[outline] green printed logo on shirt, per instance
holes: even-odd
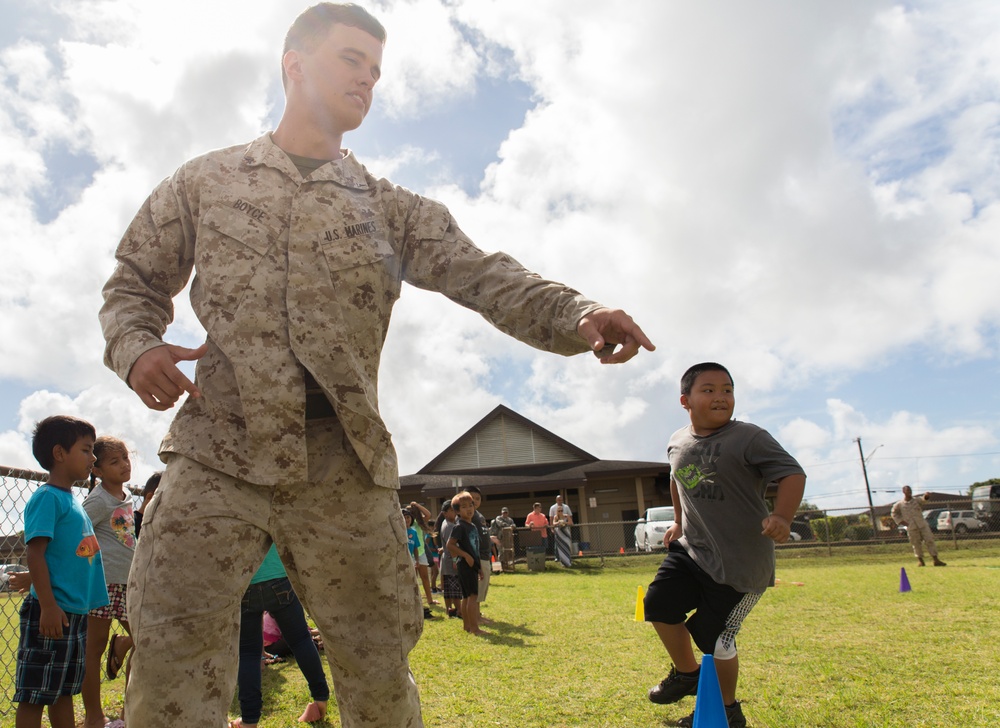
[[[698,464],[693,463],[680,469],[674,473],[675,480],[683,486],[687,490],[691,490],[708,479],[710,474],[704,473]]]

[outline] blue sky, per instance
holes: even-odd
[[[476,0],[385,0],[371,6],[390,31],[375,105],[364,125],[344,141],[373,172],[446,203],[481,248],[505,250],[529,267],[632,314],[660,348],[619,368],[600,367],[591,357],[561,359],[519,345],[439,296],[407,288],[394,315],[381,372],[381,404],[407,473],[417,470],[500,402],[602,458],[663,460],[669,433],[686,422],[675,392],[681,371],[698,360],[721,360],[734,370],[738,417],[764,425],[799,458],[810,474],[806,498],[829,508],[866,505],[856,437],[863,441],[875,503],[891,501],[902,484],[958,494],[975,481],[1000,476],[1000,396],[997,389],[1000,256],[1000,55],[996,51],[1000,9],[974,0],[906,3],[856,0],[825,4],[637,1],[617,16],[598,0],[547,4]],[[79,414],[135,447],[137,482],[158,467],[155,452],[170,416],[148,412],[101,363],[103,341],[95,318],[118,238],[152,186],[186,159],[214,147],[245,142],[274,126],[282,111],[277,52],[285,29],[303,5],[282,0],[247,13],[235,0],[158,3],[5,0],[0,12],[0,235],[7,264],[0,274],[0,332],[9,346],[0,364],[0,464],[29,468],[31,423],[58,410]],[[194,346],[204,334],[182,296],[167,340]]]

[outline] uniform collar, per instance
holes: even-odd
[[[330,162],[313,172],[308,179],[312,181],[329,181],[348,188],[363,190],[370,187],[367,172],[349,149],[344,158]],[[255,140],[248,146],[244,156],[244,162],[249,166],[268,166],[280,171],[295,181],[301,180],[300,174],[285,152],[275,145],[269,132]]]

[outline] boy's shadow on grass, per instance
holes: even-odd
[[[525,625],[517,625],[496,620],[492,620],[490,624],[484,626],[487,631],[481,638],[493,644],[515,647],[527,647],[525,637],[533,637],[539,634]]]

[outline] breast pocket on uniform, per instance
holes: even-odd
[[[233,313],[237,311],[245,293],[263,259],[275,245],[275,235],[271,228],[253,216],[256,209],[246,204],[247,210],[237,206],[212,206],[201,216],[195,258],[197,281],[203,287],[206,300],[212,305]]]
[[[398,256],[388,241],[376,235],[330,241],[324,241],[323,249],[334,285],[341,303],[358,310],[373,314],[387,311],[398,297],[400,288]]]

